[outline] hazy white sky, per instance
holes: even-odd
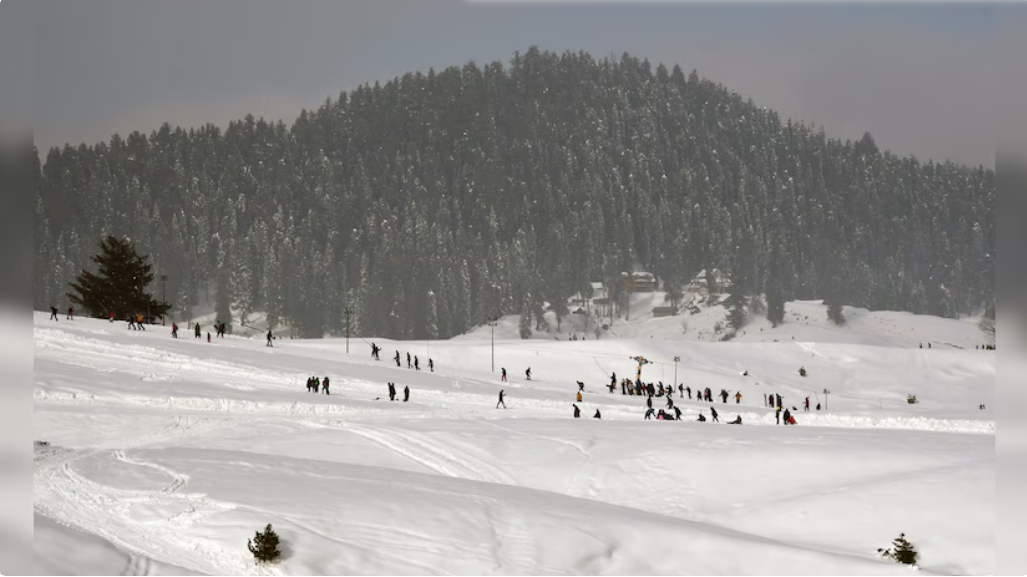
[[[37,0],[33,2],[35,35],[33,98],[36,142],[43,149],[66,142],[95,142],[136,130],[149,132],[165,121],[184,126],[226,122],[249,113],[291,122],[303,107],[314,107],[343,90],[413,71],[509,58],[534,44],[545,51],[586,50],[596,57],[629,53],[711,78],[786,116],[823,125],[830,136],[856,139],[869,130],[882,148],[927,158],[993,166],[996,134],[996,9],[988,5],[698,4],[667,2],[511,2],[443,0],[202,0]]]

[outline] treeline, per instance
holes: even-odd
[[[51,149],[37,169],[35,305],[42,309],[67,299],[68,285],[94,254],[103,234],[127,235],[167,279],[168,299],[181,319],[203,295],[245,310],[267,310],[271,324],[287,321],[304,337],[342,333],[348,307],[357,334],[401,338],[449,337],[499,314],[522,313],[539,319],[543,302],[561,302],[596,279],[619,289],[620,272],[635,267],[651,271],[667,286],[681,286],[704,267],[727,269],[746,294],[767,293],[768,300],[821,298],[872,309],[894,309],[952,317],[977,312],[993,299],[995,250],[994,171],[898,156],[879,150],[868,134],[857,142],[829,139],[821,129],[786,120],[712,81],[633,57],[597,60],[585,53],[554,54],[533,48],[509,61],[408,74],[384,84],[365,85],[311,111],[302,111],[292,125],[247,117],[226,127],[173,128],[113,137],[109,142]]]

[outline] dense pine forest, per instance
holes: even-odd
[[[227,126],[186,129],[168,126],[95,144],[50,149],[36,167],[35,307],[67,306],[69,284],[91,261],[104,234],[129,237],[167,279],[167,299],[180,320],[200,298],[215,301],[221,314],[229,307],[267,311],[271,324],[289,323],[300,337],[344,333],[348,307],[358,335],[403,338],[447,337],[461,333],[500,313],[539,318],[543,302],[561,302],[594,281],[607,281],[616,295],[622,270],[652,271],[664,286],[680,287],[705,267],[726,269],[744,294],[766,294],[768,301],[807,299],[952,317],[978,313],[994,298],[995,186],[993,170],[899,156],[878,149],[869,133],[856,142],[829,138],[821,129],[780,116],[710,80],[633,57],[598,60],[585,53],[556,54],[532,48],[509,61],[408,74],[384,84],[365,85],[300,115],[291,125],[246,117]]]

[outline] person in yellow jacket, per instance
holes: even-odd
[[[580,391],[579,391],[576,396],[577,402],[582,402],[582,396]]]
[[[136,317],[137,324],[140,330],[145,330],[145,328],[143,324],[143,318],[141,314],[137,314]]]
[[[740,404],[740,401],[742,397],[741,393],[740,392],[736,392],[735,399],[736,397],[736,404]]]

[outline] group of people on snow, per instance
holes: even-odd
[[[412,358],[411,355],[408,351],[406,354],[407,369],[411,369],[420,370],[419,361],[418,357],[415,354]],[[380,359],[378,355],[381,349],[372,343],[372,357],[379,361]],[[397,367],[402,367],[401,362],[401,354],[397,349],[394,359]],[[433,360],[429,358],[428,365],[430,372],[434,372],[434,365]]]
[[[318,393],[322,391],[324,395],[329,395],[329,387],[330,383],[328,375],[324,377],[323,381],[318,377],[311,376],[307,381],[307,388],[308,392]]]

